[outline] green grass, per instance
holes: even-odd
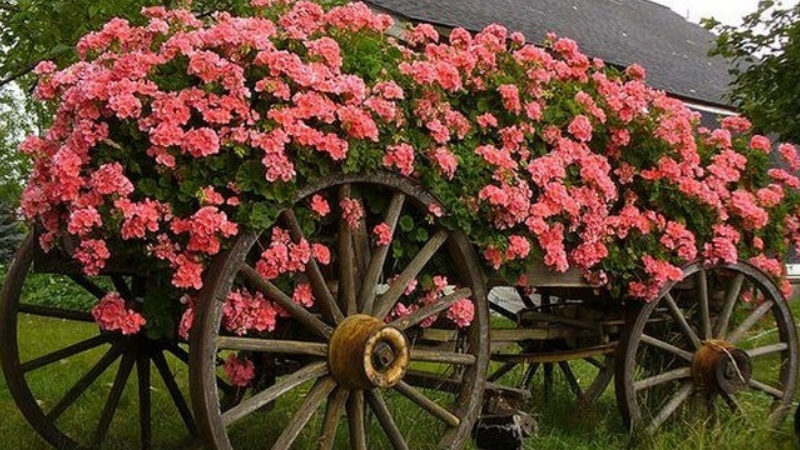
[[[714,426],[700,419],[673,422],[650,440],[634,441],[622,428],[614,401],[613,386],[591,407],[576,407],[565,385],[557,382],[553,396],[547,404],[535,395],[530,406],[539,423],[539,433],[526,442],[527,449],[598,449],[634,447],[671,450],[680,448],[711,449],[796,448],[790,417],[777,432],[757,424],[753,425],[734,418],[724,418]],[[53,319],[24,317],[20,327],[23,358],[43,354],[64,342],[72,342],[91,334],[92,326]],[[90,362],[99,358],[102,349],[75,356],[54,369],[32,374],[29,379],[38,398],[48,406],[80,376]],[[48,448],[21,416],[2,380],[0,386],[0,434],[3,440],[2,448],[17,449],[44,449]],[[161,448],[186,448],[182,424],[161,383],[158,379],[153,389],[155,440]],[[93,426],[99,416],[115,371],[110,369],[69,411],[60,424],[73,431],[79,432]],[[131,378],[111,429],[111,438],[104,448],[121,449],[136,448],[138,435],[135,375]],[[257,416],[240,426],[242,443],[248,448],[262,446],[264,435],[272,435],[292,413],[280,402],[275,410],[263,415],[274,420],[263,421]],[[409,405],[406,413],[397,416],[401,428],[416,430],[410,440],[420,449],[428,446],[424,439],[428,424],[418,422],[421,416]],[[386,444],[377,426],[373,423],[370,448],[383,448]],[[315,448],[316,439],[311,432],[302,434],[296,449]],[[187,380],[185,367],[175,359],[170,361],[180,383],[185,387]],[[310,430],[319,430],[323,418],[318,413],[309,425]],[[341,426],[338,444],[345,445],[347,433]],[[311,386],[304,386],[293,395],[299,396]],[[401,400],[389,398],[390,404]]]

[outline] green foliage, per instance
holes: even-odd
[[[22,240],[25,232],[24,225],[19,221],[15,211],[11,206],[4,201],[0,199],[0,264],[8,263]]]
[[[800,5],[785,7],[779,2],[771,0],[760,0],[757,11],[744,17],[741,26],[729,26],[712,19],[705,20],[705,26],[719,34],[713,54],[732,58],[734,64],[731,73],[735,78],[729,98],[753,123],[761,132],[778,134],[785,141],[800,142],[800,64]]]

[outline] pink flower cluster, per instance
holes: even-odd
[[[109,331],[119,331],[124,335],[137,334],[146,323],[145,319],[140,313],[128,308],[125,301],[119,293],[112,292],[100,299],[99,303],[92,308],[91,313],[95,321],[102,330]]]
[[[23,212],[43,230],[39,241],[46,250],[68,237],[74,242],[72,255],[89,275],[101,273],[117,245],[142,245],[170,269],[174,287],[200,290],[207,262],[243,227],[230,218],[248,217],[250,205],[302,185],[315,174],[348,170],[394,170],[455,203],[452,209],[471,225],[472,237],[492,269],[519,269],[540,262],[559,272],[575,267],[600,283],[624,283],[625,292],[648,299],[677,276],[676,268],[696,258],[732,262],[743,256],[776,275],[772,262],[781,250],[763,248],[765,241],[800,245],[800,206],[798,200],[800,157],[794,145],[777,146],[785,168],[766,168],[760,163],[774,147],[767,137],[751,134],[749,120],[730,116],[715,131],[698,127],[698,116],[679,101],[645,84],[646,69],[634,64],[621,74],[584,55],[575,41],[548,34],[545,46],[528,45],[522,35],[495,24],[474,35],[459,27],[443,38],[431,25],[418,25],[405,34],[405,42],[384,35],[393,21],[358,2],[330,8],[307,0],[254,0],[255,9],[268,8],[248,18],[220,12],[204,21],[183,9],[145,8],[142,27],[117,18],[78,42],[80,61],[59,71],[51,62],[37,66],[39,98],[54,102],[56,112],[51,129],[24,142],[20,150],[33,157],[33,171],[21,202]],[[255,269],[268,279],[303,270],[312,257],[324,265],[331,261],[330,249],[319,243],[293,242],[287,231],[276,228]],[[269,301],[239,291],[231,302],[231,325],[237,330],[270,329]],[[385,62],[398,70],[373,70],[348,60],[354,34],[373,40]],[[365,210],[357,200],[346,198],[337,204],[350,228],[360,228]],[[331,213],[329,200],[317,194],[307,201],[318,219]],[[182,71],[185,87],[166,86],[160,72]],[[313,292],[295,285],[296,302],[312,305]],[[450,320],[466,323],[469,307],[460,301]],[[380,224],[372,230],[381,246],[389,243],[388,227]],[[421,304],[443,294],[439,286],[420,296]],[[417,305],[399,306],[395,314],[407,313]],[[445,213],[437,204],[429,212],[438,217]]]
[[[255,365],[251,360],[245,357],[241,357],[235,354],[231,354],[225,361],[223,368],[232,385],[240,388],[248,386],[255,377]]]

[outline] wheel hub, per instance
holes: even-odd
[[[387,388],[394,386],[403,378],[409,364],[410,356],[407,339],[401,331],[387,325],[375,317],[360,314],[350,316],[340,323],[331,337],[329,348],[329,367],[333,376],[341,386],[351,390],[362,390],[376,387]]]
[[[750,380],[752,369],[750,358],[745,352],[737,348],[732,344],[723,340],[709,340],[704,342],[700,349],[695,353],[692,363],[692,375],[698,387],[719,392],[725,394],[733,394],[747,386]]]

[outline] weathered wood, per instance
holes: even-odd
[[[344,219],[343,212],[339,218],[339,222],[337,251],[339,275],[339,280],[342,298],[341,299],[346,307],[346,315],[351,315],[358,312],[356,293],[355,268],[355,258],[353,246],[352,230],[350,230],[349,225]],[[351,188],[349,184],[345,184],[339,187],[338,199],[340,204],[344,200],[350,198],[351,192]]]
[[[29,372],[53,363],[92,349],[109,342],[111,339],[109,335],[101,334],[63,348],[21,364],[19,369],[23,372]]]
[[[454,427],[460,425],[460,419],[455,415],[426,396],[421,392],[405,382],[401,381],[393,388],[423,409],[449,426]]]
[[[473,354],[463,353],[449,352],[425,350],[415,348],[411,348],[410,355],[410,359],[413,361],[449,364],[472,365],[476,363],[476,358]]]
[[[326,338],[332,334],[333,329],[301,306],[296,303],[285,293],[272,283],[262,278],[254,268],[244,263],[241,267],[241,271],[243,275],[269,298],[277,303],[284,309],[290,313],[292,317],[312,331]]]
[[[371,259],[364,276],[358,299],[360,311],[372,311],[373,309],[377,286],[384,267],[385,261],[391,246],[391,241],[389,244],[377,247]],[[385,218],[385,222],[389,227],[391,231],[392,240],[393,239],[396,228],[406,197],[402,192],[397,192],[393,196],[388,207]]]
[[[18,312],[44,317],[56,318],[91,323],[95,322],[90,313],[83,311],[70,310],[62,308],[25,304],[20,304],[18,307]]]
[[[98,448],[105,439],[118,406],[129,376],[133,368],[136,359],[130,353],[125,353],[119,367],[104,407],[100,416],[100,420],[96,428],[90,448]]]
[[[328,376],[317,380],[315,384],[307,395],[297,411],[291,418],[281,434],[272,446],[273,450],[282,450],[290,448],[302,430],[313,416],[336,386],[336,382],[333,378]]]
[[[347,399],[349,395],[349,391],[341,388],[336,388],[329,398],[323,423],[319,447],[320,450],[332,450],[335,443],[336,435],[340,421]]]
[[[393,449],[398,450],[408,450],[409,447],[397,426],[379,390],[373,389],[365,392],[368,402],[385,433]]]
[[[373,310],[375,316],[381,318],[385,317],[392,309],[410,282],[417,277],[420,272],[448,238],[449,234],[448,230],[438,230],[429,240],[417,254],[399,276],[395,279],[386,292],[379,297]]]
[[[779,343],[773,344],[755,348],[751,349],[745,350],[745,352],[750,358],[754,358],[765,355],[785,351],[789,349],[789,345],[783,341]]]
[[[329,373],[326,361],[310,364],[292,374],[285,377],[275,384],[264,390],[243,401],[222,414],[222,419],[226,426],[229,425],[259,409],[265,405],[273,401],[282,395],[307,381],[317,379],[324,376]]]
[[[328,345],[323,343],[314,342],[283,340],[224,336],[217,337],[217,347],[221,350],[225,349],[230,350],[242,350],[272,353],[292,354],[323,357],[327,357],[328,353]]]
[[[73,386],[53,407],[47,414],[47,418],[53,422],[57,420],[91,384],[95,382],[100,375],[122,354],[122,349],[118,346],[112,346],[90,370],[73,385]]]
[[[158,351],[153,353],[153,362],[161,377],[174,403],[189,434],[193,436],[197,434],[196,425],[193,416],[177,383],[162,352]]]
[[[648,335],[641,335],[641,341],[644,343],[674,354],[686,360],[691,362],[693,358],[693,354],[685,350],[679,348],[673,345]]]
[[[408,315],[395,320],[390,325],[400,330],[404,330],[417,325],[428,317],[438,314],[449,308],[452,304],[459,300],[469,297],[472,293],[469,288],[462,288],[438,300],[434,303],[423,307]]]
[[[315,297],[324,314],[333,319],[334,323],[340,323],[344,318],[342,312],[328,287],[315,258],[311,257],[306,267]],[[288,222],[292,239],[297,243],[307,240],[293,210],[288,208],[284,213],[284,218]]]
[[[562,361],[558,363],[560,369],[565,377],[567,381],[568,385],[575,396],[580,399],[583,398],[583,393],[581,388],[576,378],[569,365],[566,361]]]
[[[672,370],[637,381],[633,385],[635,391],[645,390],[654,386],[671,381],[678,380],[691,377],[691,367],[682,367],[677,369]]]
[[[104,289],[101,288],[82,274],[78,273],[79,274],[69,274],[68,276],[77,284],[82,287],[88,292],[94,296],[99,299],[103,298],[107,293]]]
[[[350,395],[346,403],[346,408],[348,420],[351,448],[353,450],[366,450],[365,409],[365,399],[363,391],[351,391]]]
[[[500,362],[533,363],[555,363],[585,358],[600,355],[608,355],[614,353],[618,344],[614,342],[607,344],[584,348],[578,348],[574,350],[555,351],[535,353],[524,353],[508,354],[496,353],[491,355],[491,360]]]
[[[671,314],[682,330],[684,334],[689,340],[696,350],[701,347],[701,342],[697,335],[688,323],[682,312],[673,298],[671,294],[668,292],[664,295],[663,300],[667,305]]]
[[[710,315],[710,310],[708,288],[708,283],[706,270],[701,269],[697,274],[699,291],[698,294],[698,302],[700,307],[702,331],[705,340],[712,338],[712,333]]]
[[[151,384],[150,373],[150,356],[145,352],[141,352],[138,356],[136,363],[137,367],[137,377],[139,404],[140,442],[140,447],[144,450],[152,448],[151,395],[150,388]]]
[[[716,319],[716,326],[713,334],[715,337],[722,338],[727,331],[731,315],[739,296],[744,279],[744,274],[738,272],[735,276],[730,288],[726,293],[726,297],[722,311]]]
[[[690,382],[688,382],[683,385],[663,408],[653,419],[647,428],[647,432],[652,433],[656,429],[677,410],[677,409],[694,391],[694,385]]]
[[[782,391],[766,384],[758,381],[754,379],[749,379],[748,384],[753,388],[768,394],[780,400],[784,397],[784,391]]]
[[[771,300],[763,303],[748,316],[727,338],[726,340],[735,345],[744,335],[748,331],[771,310],[775,303],[775,302]]]

